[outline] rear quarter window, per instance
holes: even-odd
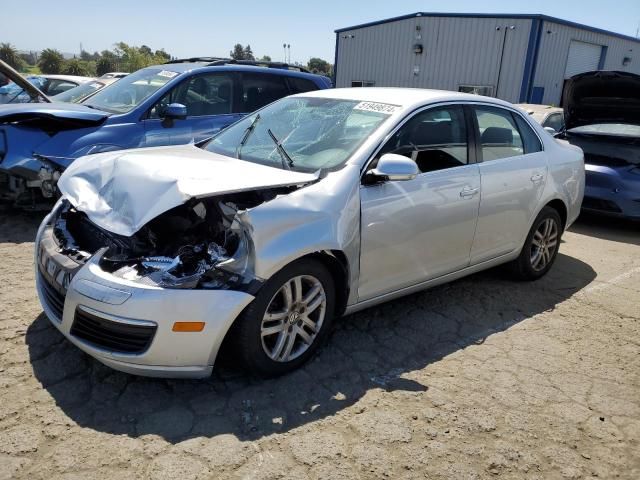
[[[295,77],[288,77],[287,80],[290,88],[291,94],[304,93],[306,92],[318,90],[317,85],[312,81],[307,79]]]

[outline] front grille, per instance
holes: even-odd
[[[616,203],[612,201],[585,196],[582,204],[582,208],[607,212],[616,213],[621,213],[622,211]]]
[[[46,303],[47,307],[55,314],[56,320],[61,321],[64,307],[65,295],[59,292],[51,283],[47,275],[39,269],[40,283],[42,287],[43,299]]]
[[[70,332],[74,336],[92,345],[115,352],[124,353],[141,353],[147,350],[153,339],[157,327],[148,325],[135,325],[126,323],[116,322],[99,317],[81,309],[76,309],[75,316]]]

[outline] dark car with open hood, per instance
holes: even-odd
[[[640,75],[615,71],[597,71],[579,74],[568,80],[565,86],[563,97],[565,129],[561,137],[584,150],[586,180],[583,210],[624,218],[640,220]]]

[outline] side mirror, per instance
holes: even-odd
[[[547,126],[548,127],[544,127],[544,130],[550,134],[550,135],[554,136],[559,132],[554,129],[554,128]]]
[[[182,120],[186,119],[187,115],[187,109],[185,105],[178,103],[172,103],[167,106],[164,113],[164,118],[173,119],[178,119]]]
[[[414,160],[398,154],[384,154],[378,161],[377,167],[369,172],[373,176],[391,181],[404,181],[414,179],[420,172],[418,167]]]

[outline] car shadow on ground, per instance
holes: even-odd
[[[484,272],[453,283],[399,299],[338,320],[326,346],[305,366],[294,373],[275,379],[265,380],[253,378],[228,366],[216,369],[212,378],[205,380],[170,380],[142,378],[113,371],[82,353],[61,336],[41,313],[28,328],[26,339],[34,374],[68,417],[81,426],[113,434],[124,434],[135,437],[147,434],[158,435],[173,443],[198,436],[211,437],[221,434],[232,434],[245,441],[288,430],[330,416],[355,403],[371,389],[382,388],[390,391],[425,392],[430,385],[410,379],[411,374],[469,345],[481,345],[487,337],[550,309],[586,286],[595,278],[595,271],[582,261],[560,254],[552,270],[545,278],[533,283],[510,281],[500,269]]]
[[[625,243],[633,245],[640,245],[640,221],[633,221],[607,217],[599,215],[582,213],[578,219],[569,229],[569,231],[610,241]]]

